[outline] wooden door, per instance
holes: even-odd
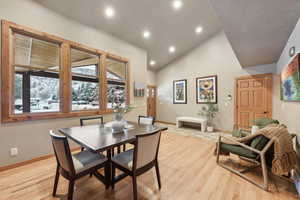
[[[147,88],[147,115],[149,116],[156,117],[156,93],[157,91],[156,86],[152,86],[148,85]]]
[[[263,74],[261,75],[257,75],[242,77],[236,79],[236,91],[235,106],[236,110],[235,115],[235,123],[239,128],[248,129],[252,126],[253,120],[264,117],[271,118],[272,116],[272,74]]]

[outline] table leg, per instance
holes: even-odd
[[[108,149],[107,151],[108,165],[105,171],[105,176],[107,180],[108,185],[107,183],[106,188],[107,189],[111,186],[112,180],[112,176],[111,178],[112,173],[111,168],[112,170],[111,163],[111,154],[112,156],[111,151],[111,149]]]

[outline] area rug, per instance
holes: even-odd
[[[172,134],[176,134],[186,136],[188,136],[200,138],[212,141],[217,141],[220,134],[221,135],[231,136],[230,134],[222,132],[202,132],[198,129],[185,127],[179,128],[178,129],[176,125],[165,124],[161,123],[156,123],[156,125],[167,126],[168,128],[167,132]]]

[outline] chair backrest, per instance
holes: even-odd
[[[88,124],[84,123],[85,121],[89,121],[90,123],[99,124],[99,120],[101,125],[102,123],[103,125],[103,116],[95,116],[97,117],[82,118],[80,120],[80,126],[84,126]]]
[[[154,117],[148,116],[143,116],[139,115],[138,118],[138,124],[151,125],[153,125],[155,121]]]
[[[59,166],[65,170],[66,171],[72,174],[75,174],[75,170],[71,154],[67,138],[64,136],[59,135],[55,134],[51,129],[50,134],[52,141],[54,152]]]
[[[134,151],[133,168],[136,169],[140,168],[148,164],[156,159],[157,159],[159,148],[161,133],[161,131],[156,131],[156,132],[143,135],[139,135],[135,137],[137,137],[135,146]]]

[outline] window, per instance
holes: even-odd
[[[94,55],[90,53],[84,52],[80,50],[74,49],[72,47],[71,51],[72,85],[72,110],[80,110],[99,109],[99,79],[100,75],[99,68],[100,59],[98,55]]]
[[[59,49],[59,45],[19,34],[15,33],[13,36],[13,43],[14,57],[13,61],[14,81],[14,114],[46,112],[55,112],[59,111]]]
[[[107,69],[106,73],[107,83],[107,91],[108,97],[107,102],[107,106],[108,110],[113,108],[113,103],[115,98],[117,98],[120,103],[124,106],[125,106],[127,97],[126,94],[127,89],[126,87],[127,79],[126,75],[127,69],[127,63],[109,58],[108,60],[107,58]]]
[[[129,60],[116,56],[97,49],[92,48],[42,32],[38,31],[3,20],[2,21],[2,71],[1,76],[2,122],[9,122],[40,119],[79,116],[84,116],[110,113],[112,106],[112,98],[107,98],[111,92],[120,98],[122,105],[129,104],[129,78],[128,74]]]

